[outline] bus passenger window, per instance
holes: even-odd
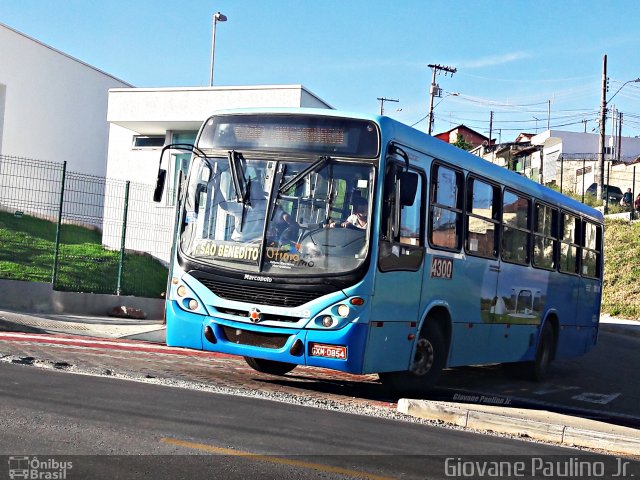
[[[416,193],[416,201],[410,206],[401,206],[401,213],[400,238],[400,243],[417,246],[421,245],[421,230],[422,221],[421,216],[423,181],[421,176],[418,176],[418,183]]]
[[[507,262],[527,265],[529,262],[529,250],[530,224],[529,219],[530,205],[531,201],[512,192],[505,191],[503,199],[502,222],[503,222],[502,239],[502,259]]]
[[[601,273],[600,270],[601,259],[602,237],[601,229],[591,222],[586,221],[583,223],[584,227],[584,233],[582,239],[581,262],[582,270],[581,272],[583,276],[594,278],[599,278]]]
[[[454,250],[459,250],[461,246],[462,193],[462,174],[449,168],[439,165],[435,165],[433,170],[430,209],[430,243],[434,246]]]
[[[559,271],[567,273],[578,273],[577,261],[578,259],[578,220],[575,216],[567,214],[563,214],[562,217],[560,252],[560,256]]]
[[[466,210],[467,220],[466,224],[465,247],[467,252],[473,255],[496,258],[498,253],[497,248],[497,237],[498,212],[500,189],[477,179],[470,177],[467,183],[467,205]]]
[[[558,210],[548,206],[536,203],[535,208],[534,233],[533,258],[533,265],[540,268],[551,269],[555,269],[555,252],[557,248],[557,226]]]

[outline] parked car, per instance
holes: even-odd
[[[602,200],[606,199],[605,191],[608,196],[609,203],[618,203],[622,200],[623,193],[619,187],[605,184],[603,190]],[[597,183],[592,183],[587,189],[585,193],[589,195],[596,196],[597,192]]]

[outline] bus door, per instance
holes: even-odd
[[[535,350],[538,327],[542,320],[543,294],[546,294],[546,288],[548,272],[532,268],[530,254],[532,216],[531,199],[505,189],[502,204],[501,260],[499,272],[497,293],[492,313],[492,327],[490,341],[491,347],[496,353],[493,361],[508,362],[523,360]]]
[[[387,172],[385,183],[380,237],[368,342],[365,360],[365,371],[375,372],[408,370],[417,327],[424,265],[424,228],[426,175],[421,170],[408,169],[404,166],[393,162]]]
[[[576,334],[579,338],[576,342],[576,355],[582,354],[589,350],[595,343],[596,338],[594,329],[598,326],[600,310],[602,266],[602,227],[586,220],[582,222],[581,243],[581,259],[580,263],[581,273],[581,286],[578,299],[576,324],[577,328]]]

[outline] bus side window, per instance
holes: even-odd
[[[549,206],[541,204],[536,202],[535,206],[534,227],[533,264],[535,267],[547,269],[554,269],[556,265],[555,257],[555,253],[557,249],[557,230],[558,210]]]
[[[560,233],[560,257],[559,270],[562,272],[576,274],[578,273],[578,254],[579,232],[579,221],[577,217],[569,214],[563,213],[561,218],[562,222]]]
[[[600,271],[602,244],[602,229],[589,221],[583,221],[583,232],[581,244],[582,248],[581,253],[581,267],[583,276],[594,278],[598,278],[602,275]]]
[[[503,198],[502,221],[503,225],[502,236],[502,259],[507,262],[525,265],[529,263],[530,211],[531,200],[509,191],[505,191]]]
[[[432,173],[430,207],[430,213],[429,217],[430,223],[429,236],[430,242],[433,246],[451,250],[460,250],[462,241],[461,229],[462,211],[462,173],[442,165],[435,164]]]
[[[487,183],[469,176],[467,183],[466,223],[465,248],[468,253],[485,257],[496,258],[498,254],[498,244],[497,246],[500,196],[500,189]]]
[[[383,234],[380,244],[379,263],[380,270],[384,272],[398,270],[417,271],[422,264],[424,253],[424,234],[423,230],[424,206],[424,176],[413,169],[409,172],[417,176],[417,187],[414,202],[410,205],[401,205],[402,192],[396,190],[402,186],[398,180],[400,171],[394,166],[387,170],[387,177],[385,181],[385,188],[381,230]],[[399,226],[393,226],[397,221],[392,218],[399,218]],[[398,229],[398,235],[394,235],[393,229]]]

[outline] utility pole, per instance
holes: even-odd
[[[588,121],[587,119],[583,119],[582,121],[581,119],[581,123],[585,124],[584,125],[584,133],[587,133],[587,125]]]
[[[379,97],[376,99],[380,101],[380,114],[381,116],[384,115],[384,103],[385,101],[390,102],[399,102],[399,99],[394,99],[383,97]]]
[[[547,126],[547,130],[550,130],[550,122],[551,104],[551,100],[548,100],[548,113]]]
[[[607,55],[605,54],[603,58],[601,97],[600,125],[599,146],[599,153],[600,159],[598,171],[599,179],[597,190],[597,198],[601,199],[604,190],[605,158],[605,131],[607,107],[606,97],[607,89]]]
[[[622,156],[621,153],[622,137],[622,133],[623,113],[619,112],[618,133],[618,141],[617,156],[617,160],[620,161]]]
[[[494,112],[492,111],[490,111],[490,116],[489,135],[489,146],[493,145],[492,144],[492,136],[493,124],[493,120]]]
[[[447,73],[451,73],[452,77],[457,71],[457,69],[452,67],[435,64],[429,64],[428,67],[432,69],[432,80],[430,88],[430,98],[428,120],[428,129],[427,133],[431,136],[433,124],[433,119],[434,97],[436,96],[441,97],[441,91],[440,87],[436,83],[436,74],[445,71],[445,77]]]

